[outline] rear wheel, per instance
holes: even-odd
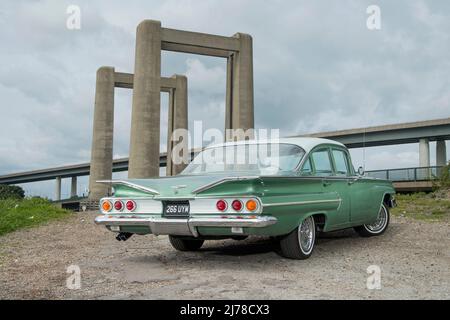
[[[296,229],[286,236],[280,240],[281,253],[285,257],[293,259],[306,259],[310,257],[314,248],[315,240],[315,234],[316,230],[314,219],[311,215],[302,221],[302,222]]]
[[[383,234],[389,225],[390,217],[389,211],[385,203],[383,203],[378,214],[377,219],[373,223],[360,226],[354,228],[355,230],[360,236],[367,237],[375,236]]]
[[[204,240],[201,240],[193,238],[192,239],[184,237],[180,237],[169,235],[169,240],[171,244],[176,250],[181,251],[195,251],[199,249],[200,249],[204,242]]]

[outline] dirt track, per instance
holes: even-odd
[[[119,242],[104,228],[93,225],[94,213],[80,213],[66,220],[31,229],[19,231],[0,238],[0,298],[37,299],[41,298],[60,299],[84,298],[93,299],[171,299],[207,299],[211,298],[228,299],[312,299],[371,298],[384,299],[423,298],[450,299],[450,223],[421,222],[405,218],[393,218],[389,229],[384,236],[371,238],[360,238],[351,230],[334,233],[318,239],[314,254],[308,261],[298,261],[283,259],[276,253],[278,247],[265,238],[253,238],[243,241],[207,241],[201,251],[192,253],[174,252],[165,236],[135,236],[126,242]],[[374,264],[381,267],[381,290],[370,290],[366,288],[367,267]],[[81,270],[81,289],[70,289],[66,288],[67,269],[68,265],[78,265]]]

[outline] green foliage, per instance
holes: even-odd
[[[54,206],[49,200],[40,198],[29,198],[25,199],[12,199],[0,200],[0,235],[17,230],[22,228],[35,226],[52,220],[59,219],[70,216],[72,212]]]
[[[450,217],[450,198],[440,198],[435,195],[436,194],[415,193],[411,194],[396,194],[397,206],[396,208],[391,209],[391,213],[396,216],[401,216],[408,217],[420,220],[431,221],[437,221],[448,220]]]
[[[4,185],[0,184],[0,200],[9,199],[23,199],[25,195],[25,193],[23,189],[19,186],[11,185]]]
[[[450,164],[449,162],[446,166],[442,167],[440,174],[438,178],[439,185],[439,189],[446,189],[444,190],[450,189]]]

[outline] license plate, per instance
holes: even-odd
[[[189,217],[189,213],[190,209],[189,201],[185,201],[169,202],[165,201],[163,207],[163,215],[168,218],[175,217],[173,218],[180,217]]]

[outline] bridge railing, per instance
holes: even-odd
[[[441,175],[443,167],[439,166],[432,166],[428,167],[424,167],[404,168],[397,169],[377,170],[366,171],[365,175],[371,177],[389,180],[396,182],[399,181],[425,181],[432,180]]]

